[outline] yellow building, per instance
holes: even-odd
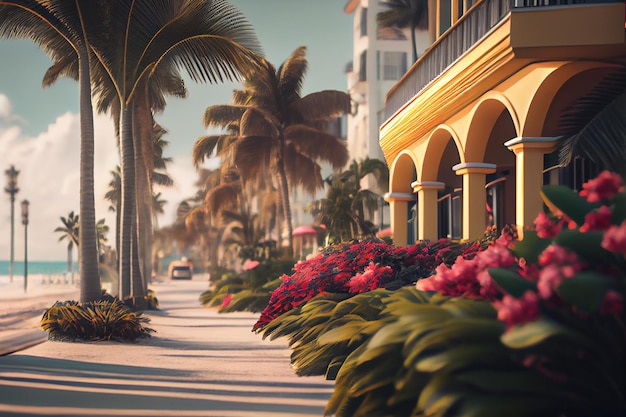
[[[608,75],[626,64],[625,25],[625,5],[621,2],[566,0],[481,0],[429,0],[429,21],[433,43],[388,94],[385,108],[386,118],[380,129],[380,144],[390,169],[390,185],[386,200],[390,203],[391,221],[395,245],[403,245],[422,239],[436,240],[441,237],[473,239],[482,235],[487,226],[508,224],[529,225],[543,208],[540,191],[543,184],[558,182],[557,170],[550,169],[563,112]],[[408,221],[415,214],[416,222]]]

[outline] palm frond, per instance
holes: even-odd
[[[351,109],[351,100],[349,95],[344,92],[336,90],[322,90],[324,91],[315,92],[307,95],[292,104],[293,108],[297,110],[307,121],[312,122],[321,120],[326,121],[349,113]]]
[[[278,89],[280,96],[285,97],[300,96],[303,84],[303,82],[308,66],[308,62],[305,56],[306,50],[306,46],[300,46],[294,50],[284,63],[278,68]]]
[[[206,129],[207,128],[212,126],[226,129],[232,126],[238,126],[240,120],[247,108],[246,106],[234,105],[214,105],[206,108],[203,117],[203,123]]]
[[[295,150],[305,156],[315,161],[321,160],[330,163],[333,168],[339,168],[345,166],[349,158],[348,150],[344,143],[335,136],[326,132],[301,124],[288,126],[284,132],[285,138],[292,142]]]

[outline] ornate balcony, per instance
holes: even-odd
[[[615,1],[607,0],[483,0],[478,2],[469,10],[451,27],[429,47],[398,83],[388,93],[385,108],[385,119],[389,118],[432,81],[441,74],[451,65],[473,46],[477,43],[504,19],[515,9],[552,8],[561,8],[581,4],[615,3]]]

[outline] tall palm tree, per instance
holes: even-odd
[[[411,33],[412,46],[413,50],[413,62],[416,62],[418,58],[416,39],[416,30],[421,29],[423,30],[428,29],[428,0],[384,0],[380,3],[384,10],[377,13],[377,22],[382,27],[396,27],[402,29],[409,28]]]
[[[6,37],[30,39],[41,47],[44,52],[52,58],[55,63],[51,69],[56,75],[44,76],[44,86],[55,81],[59,74],[79,80],[80,122],[80,253],[79,257],[81,284],[80,299],[84,302],[98,299],[101,294],[101,287],[98,266],[94,192],[94,138],[93,115],[91,99],[90,43],[93,36],[101,36],[105,34],[103,12],[107,2],[83,0],[68,1],[38,0],[10,0],[0,2],[0,38]],[[76,65],[67,65],[72,62]]]
[[[54,233],[61,233],[59,241],[67,240],[67,268],[68,273],[72,273],[73,259],[73,248],[75,244],[79,248],[79,215],[75,215],[73,210],[68,214],[67,218],[62,216],[60,218],[63,225],[54,229]]]
[[[182,68],[197,82],[215,82],[238,79],[241,74],[249,71],[256,55],[251,51],[259,49],[252,28],[238,10],[225,1],[219,0],[209,2],[202,0],[170,0],[159,3],[159,7],[147,2],[123,2],[114,8],[115,19],[111,19],[111,32],[117,37],[105,44],[94,45],[94,49],[114,86],[119,101],[120,117],[122,192],[120,252],[120,281],[125,284],[132,278],[132,287],[122,285],[121,296],[129,295],[139,300],[142,294],[129,294],[136,287],[140,292],[141,278],[131,265],[131,250],[136,230],[136,175],[144,175],[136,170],[142,153],[138,136],[135,121],[147,120],[150,101],[146,99],[150,90],[150,81],[160,71],[167,73]]]
[[[367,175],[373,175],[380,186],[388,182],[388,167],[382,160],[367,158],[359,162],[353,160],[348,169],[337,175],[333,175],[327,178],[328,189],[326,197],[308,204],[306,210],[312,213],[317,222],[326,226],[328,244],[344,242],[357,237],[370,236],[374,234],[373,226],[366,219],[377,209],[381,197],[377,194],[370,190],[361,188],[361,182]]]
[[[293,250],[292,227],[289,196],[289,188],[300,187],[312,195],[323,186],[319,161],[326,161],[336,168],[344,166],[348,160],[348,152],[344,144],[339,138],[320,129],[320,124],[350,112],[350,97],[344,92],[329,89],[301,97],[301,91],[308,64],[305,57],[306,47],[298,47],[277,70],[271,63],[263,58],[257,72],[245,79],[243,90],[235,90],[232,104],[207,107],[204,116],[204,125],[226,129],[226,134],[200,137],[194,146],[194,163],[198,164],[218,149],[230,149],[221,153],[232,157],[231,161],[224,161],[228,167],[236,166],[243,180],[247,182],[260,177],[265,177],[275,181],[279,190],[290,254]]]

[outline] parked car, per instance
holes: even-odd
[[[182,260],[173,261],[169,264],[168,271],[168,275],[170,279],[184,279],[191,280],[193,276],[193,264],[184,257],[180,259]]]

